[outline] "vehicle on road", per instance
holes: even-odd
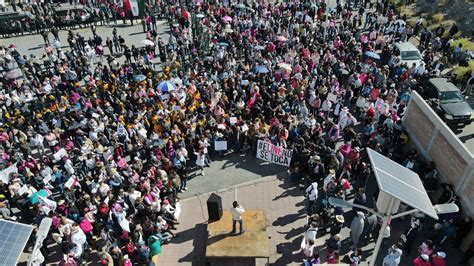
[[[56,8],[54,13],[57,18],[58,18],[62,25],[60,26],[65,26],[81,24],[85,24],[92,23],[93,21],[93,17],[91,13],[86,9],[85,8],[73,7],[68,7],[66,8]]]
[[[423,91],[422,94],[424,98],[439,116],[446,122],[448,126],[456,126],[460,125],[464,126],[471,123],[474,118],[474,113],[470,105],[466,102],[465,98],[456,86],[445,78],[431,78],[422,84]]]
[[[394,44],[395,54],[400,56],[400,63],[402,64],[406,63],[408,67],[411,67],[415,62],[416,66],[419,66],[423,60],[420,52],[417,48],[416,46],[409,42],[406,42],[402,43],[396,43]]]

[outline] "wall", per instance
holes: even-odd
[[[407,108],[406,114],[403,119],[404,125],[409,135],[410,139],[426,159],[434,161],[437,167],[441,177],[441,181],[453,184],[456,194],[460,196],[465,214],[474,217],[474,157],[451,130],[427,104],[417,92],[413,91],[412,96]]]

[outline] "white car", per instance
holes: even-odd
[[[415,63],[417,67],[423,62],[422,56],[420,52],[416,47],[416,46],[409,42],[405,42],[403,43],[398,43],[394,44],[395,54],[399,55],[400,57],[400,63],[402,64],[406,63],[408,67],[410,67]]]

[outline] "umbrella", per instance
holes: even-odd
[[[265,48],[265,47],[258,45],[257,45],[253,47],[255,50],[264,50]]]
[[[229,44],[224,42],[220,42],[219,45],[222,46],[226,47],[230,45]]]
[[[18,75],[17,74],[16,72],[12,70],[12,71],[7,72],[4,76],[4,78],[8,80],[12,80],[16,79]]]
[[[203,14],[197,14],[196,17],[200,19],[205,17],[205,15]]]
[[[170,81],[163,81],[158,84],[157,89],[161,91],[162,92],[168,92],[173,91],[177,89],[175,85],[175,84]]]
[[[257,73],[268,73],[269,71],[267,67],[263,66],[257,66],[254,68],[254,72]]]
[[[279,41],[284,42],[288,40],[286,37],[282,36],[278,36],[275,38]]]
[[[70,81],[73,80],[77,79],[77,75],[76,73],[72,71],[69,71],[65,73],[65,76],[66,80]]]
[[[380,59],[380,57],[377,53],[368,51],[364,53],[366,54],[365,55],[372,58],[376,59]]]
[[[31,204],[35,204],[39,202],[39,196],[46,198],[48,197],[48,192],[46,190],[42,189],[34,193],[30,196],[29,200]]]
[[[134,81],[138,82],[142,82],[142,81],[146,80],[146,76],[142,74],[139,74],[134,76]]]
[[[227,15],[222,18],[225,22],[229,22],[233,20],[232,19],[230,16]]]
[[[156,44],[152,41],[147,39],[145,39],[140,42],[140,43],[145,45],[148,46],[153,46]]]
[[[278,65],[279,67],[289,71],[293,70],[292,69],[292,68],[289,64],[285,63],[281,62],[283,63],[279,63]]]

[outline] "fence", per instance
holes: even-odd
[[[456,193],[461,198],[464,214],[474,217],[474,156],[462,143],[452,131],[430,107],[418,93],[414,91],[409,102],[403,121],[411,140],[426,159],[434,161],[440,174],[442,182],[446,182],[453,185]],[[470,239],[474,238],[474,230],[468,238]]]

